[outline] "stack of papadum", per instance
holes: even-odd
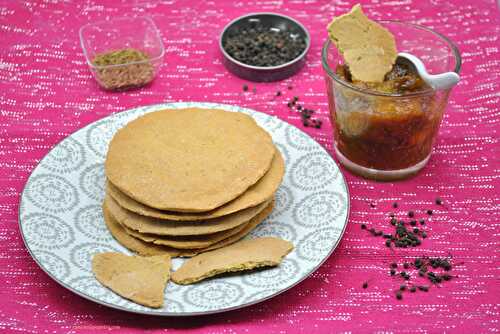
[[[282,156],[273,143],[270,135],[249,116],[241,113],[207,109],[175,109],[149,113],[129,123],[115,134],[110,144],[105,164],[107,181],[103,212],[107,227],[118,242],[140,256],[130,257],[117,253],[105,253],[94,256],[93,270],[99,281],[121,295],[144,305],[159,308],[162,304],[162,296],[146,299],[152,293],[142,281],[149,276],[153,282],[167,282],[169,278],[170,257],[191,257],[201,253],[205,253],[185,262],[181,268],[172,274],[172,281],[181,284],[189,284],[220,273],[277,265],[293,247],[289,242],[275,238],[264,238],[238,242],[266,218],[273,209],[275,194],[283,178],[285,167]],[[164,261],[168,274],[157,268]],[[195,259],[203,255],[203,261]],[[128,282],[119,277],[128,277]],[[130,296],[143,296],[135,299]]]

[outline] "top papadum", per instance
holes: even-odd
[[[275,151],[270,135],[249,116],[242,113],[194,108],[186,109],[163,110],[147,114],[132,121],[116,133],[110,143],[105,165],[106,177],[120,190],[137,201],[153,208],[182,212],[202,212],[212,210],[232,200],[244,192],[264,175],[270,167]]]

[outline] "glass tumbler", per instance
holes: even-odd
[[[329,39],[324,45],[322,52],[322,63],[325,73],[326,84],[331,120],[334,131],[334,147],[338,160],[348,169],[357,175],[376,180],[392,180],[403,179],[415,174],[425,166],[430,157],[432,149],[448,99],[450,89],[444,90],[429,89],[421,91],[402,94],[394,94],[378,92],[357,87],[336,75],[336,67],[344,63],[343,57]],[[380,21],[379,23],[391,31],[395,37],[398,51],[413,54],[423,61],[429,73],[434,74],[452,71],[459,73],[461,66],[461,58],[457,47],[448,39],[442,35],[422,26],[396,21]]]

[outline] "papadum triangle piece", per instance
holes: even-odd
[[[147,257],[135,256],[128,256],[124,254],[115,252],[97,253],[92,259],[92,271],[99,282],[121,296],[142,305],[154,308],[159,308],[163,306],[164,298],[164,290],[170,276],[171,260],[170,255],[164,255]]]

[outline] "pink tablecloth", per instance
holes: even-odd
[[[286,108],[286,100],[295,93],[308,106],[317,110],[324,123],[322,130],[304,129],[331,151],[332,137],[320,59],[321,45],[326,36],[325,27],[331,17],[350,9],[351,1],[196,1],[126,0],[103,3],[96,1],[2,1],[0,6],[0,333],[26,331],[30,333],[120,331],[137,332],[144,328],[173,332],[190,329],[197,333],[247,333],[418,332],[441,332],[488,333],[499,332],[500,272],[499,268],[500,150],[500,13],[495,0],[459,1],[422,1],[418,0],[362,1],[371,17],[406,20],[426,25],[448,36],[458,44],[463,57],[462,81],[453,93],[433,155],[428,165],[419,176],[409,181],[394,183],[377,183],[364,180],[345,172],[351,195],[350,219],[344,238],[335,253],[316,273],[293,289],[273,299],[251,307],[218,315],[177,319],[156,318],[129,314],[100,306],[71,293],[54,282],[36,266],[23,245],[17,224],[17,215],[20,193],[32,169],[54,144],[79,128],[104,116],[136,106],[173,101],[209,101],[240,105],[275,115],[300,127],[300,119]],[[274,11],[292,15],[311,31],[312,46],[306,68],[290,80],[267,84],[250,84],[257,92],[242,93],[243,81],[226,72],[220,59],[216,37],[228,21],[242,14],[256,11]],[[106,93],[98,89],[83,58],[78,38],[78,28],[86,23],[117,15],[151,15],[161,31],[167,50],[166,60],[157,79],[150,88],[128,93]],[[406,294],[401,301],[396,300],[392,291],[399,283],[388,278],[388,263],[422,254],[437,256],[453,255],[455,279],[425,293]],[[371,238],[359,228],[362,223],[381,227],[393,201],[400,202],[400,211],[434,209],[434,214],[427,226],[430,236],[418,249],[389,251],[378,238]],[[446,204],[440,208],[431,204],[440,195]],[[277,89],[286,93],[284,97],[272,99]],[[369,283],[368,290],[360,287],[366,279]],[[294,86],[293,92],[285,89],[290,83]]]

